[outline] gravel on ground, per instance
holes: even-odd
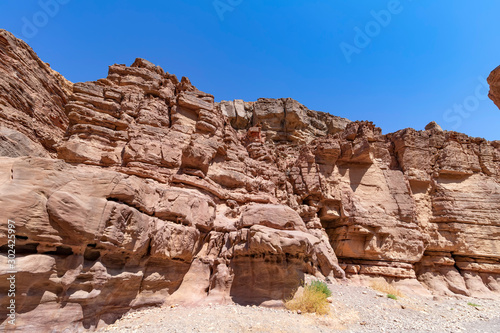
[[[323,332],[468,332],[476,333],[500,332],[500,300],[480,299],[465,297],[423,297],[415,295],[400,297],[396,300],[389,298],[384,294],[366,287],[339,284],[329,285],[332,292],[331,314],[322,316],[311,314],[300,314],[281,308],[268,308],[253,306],[227,305],[211,305],[200,307],[190,307],[178,306],[146,309],[129,313],[115,323],[100,330],[100,332],[142,332],[147,333],[180,332],[288,332],[292,333]]]

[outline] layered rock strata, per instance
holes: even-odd
[[[417,281],[435,293],[491,297],[500,293],[500,143],[442,130],[437,124],[430,124],[424,132],[408,129],[385,135],[370,122],[356,122],[311,110],[291,99],[260,99],[256,102],[232,101],[214,102],[214,97],[195,88],[186,77],[181,79],[140,58],[130,66],[110,65],[108,77],[97,81],[71,84],[43,63],[27,45],[3,30],[0,34],[0,88],[0,205],[2,209],[0,229],[0,287],[7,288],[7,218],[16,222],[18,329],[42,331],[50,329],[92,329],[112,322],[132,308],[176,303],[197,304],[216,302],[274,305],[290,295],[308,275],[331,280],[378,275],[394,281]],[[0,319],[5,327],[7,297],[0,300]]]

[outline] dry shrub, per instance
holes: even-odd
[[[404,294],[392,284],[389,284],[387,281],[383,280],[374,280],[376,281],[372,281],[370,285],[372,289],[382,292],[389,295],[393,295],[399,297],[404,297]]]
[[[323,315],[329,313],[330,309],[329,302],[327,301],[327,297],[324,292],[317,289],[306,286],[302,292],[297,292],[295,297],[285,302],[285,307],[290,310],[295,311],[299,310],[304,313],[315,313]]]

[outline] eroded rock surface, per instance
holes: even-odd
[[[490,74],[487,80],[489,85],[490,85],[490,89],[489,96],[498,107],[500,108],[500,66],[499,66]]]
[[[64,107],[72,90],[72,84],[61,75],[50,68],[49,64],[41,61],[33,50],[23,41],[15,38],[11,33],[0,29],[0,126],[16,130],[29,138],[35,146],[41,146],[51,154],[55,151],[53,146],[61,140],[67,128],[68,120],[64,112]]]
[[[201,304],[210,302],[273,305],[290,296],[307,274],[330,280],[382,276],[390,280],[418,281],[437,294],[461,294],[488,297],[500,294],[500,141],[491,142],[430,126],[424,131],[408,129],[385,135],[370,122],[355,122],[310,110],[292,99],[214,102],[214,97],[195,88],[186,77],[181,79],[140,58],[130,66],[110,65],[108,77],[97,81],[71,84],[40,61],[29,47],[5,31],[0,32],[1,69],[5,92],[0,93],[0,204],[3,219],[0,228],[0,287],[6,287],[7,218],[16,222],[18,328],[40,331],[70,327],[91,329],[111,323],[132,308],[173,303]],[[0,300],[0,318],[5,326],[7,297]],[[38,65],[25,68],[18,63],[20,58]],[[45,129],[44,135],[37,135],[39,128]]]

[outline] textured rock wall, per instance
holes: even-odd
[[[489,297],[500,294],[500,144],[431,126],[425,132],[408,129],[385,135],[370,122],[357,122],[310,110],[292,99],[214,102],[214,97],[196,89],[185,77],[180,80],[145,60],[137,59],[132,66],[110,65],[108,77],[97,81],[71,84],[40,61],[29,47],[5,31],[0,32],[0,64],[2,92],[0,96],[0,203],[2,219],[0,226],[0,288],[6,288],[6,219],[16,220],[18,267],[18,327],[40,331],[67,328],[91,328],[110,323],[132,308],[173,303],[201,304],[211,302],[230,302],[274,305],[290,295],[302,280],[311,275],[329,280],[383,276],[390,280],[419,283],[438,294],[461,294]],[[0,320],[6,325],[6,298],[0,299]]]
[[[2,153],[13,155],[36,154],[44,156],[55,151],[53,146],[62,139],[68,124],[68,120],[63,110],[65,105],[72,90],[72,84],[59,74],[51,69],[49,65],[40,60],[34,51],[24,42],[15,38],[5,30],[0,30],[0,106],[2,111],[0,115],[0,143],[2,143]],[[15,130],[17,134],[9,131],[5,127]],[[15,148],[6,146],[15,144]]]

